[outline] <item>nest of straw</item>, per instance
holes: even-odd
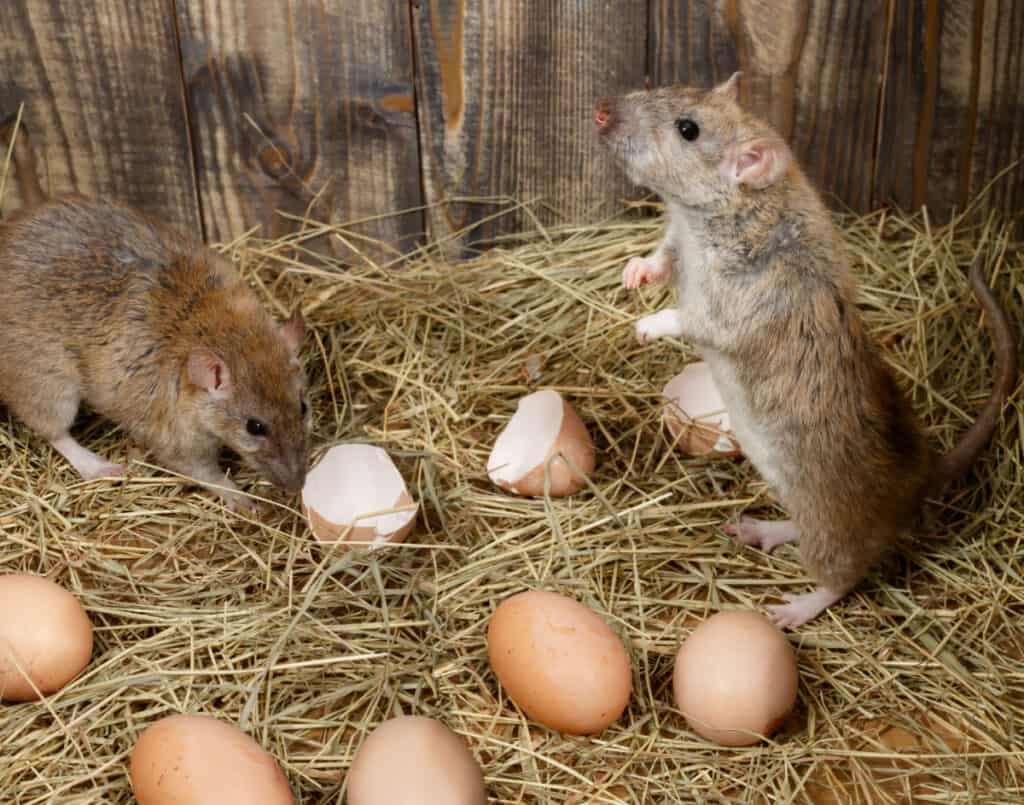
[[[847,599],[790,636],[802,675],[798,708],[773,741],[747,749],[719,749],[694,736],[671,703],[671,670],[677,648],[695,624],[719,609],[754,608],[809,586],[792,545],[770,556],[732,544],[719,526],[742,512],[780,515],[755,471],[743,461],[685,459],[671,451],[660,423],[659,389],[695,355],[685,342],[634,343],[634,318],[669,302],[662,289],[627,295],[618,285],[623,262],[654,246],[661,223],[636,211],[592,227],[540,229],[454,265],[444,258],[444,243],[424,247],[398,272],[376,262],[349,269],[308,245],[326,237],[357,251],[364,244],[353,231],[305,222],[301,232],[271,243],[249,238],[225,247],[278,312],[301,300],[313,331],[307,351],[318,451],[340,441],[369,441],[390,450],[422,505],[418,527],[409,543],[371,551],[325,552],[313,540],[301,515],[239,466],[234,468],[245,488],[268,499],[258,517],[243,517],[139,459],[125,480],[81,483],[60,458],[8,417],[0,422],[0,571],[44,573],[78,594],[96,626],[95,658],[83,676],[43,703],[0,706],[0,788],[7,803],[131,802],[127,760],[137,735],[156,718],[183,711],[208,713],[239,724],[280,760],[300,803],[342,803],[347,768],[366,733],[388,716],[412,713],[438,717],[465,738],[483,767],[493,802],[609,803],[734,802],[894,803],[916,801],[1006,803],[1024,800],[1024,576],[1024,507],[1019,395],[1008,405],[1000,432],[968,480],[930,509],[921,533]],[[997,221],[932,228],[926,219],[882,214],[843,223],[869,321],[937,443],[949,446],[984,400],[991,385],[990,344],[966,283],[966,267],[979,247],[989,255],[990,274],[1014,321],[1024,321],[1024,259]],[[625,715],[604,733],[587,739],[558,735],[526,719],[502,693],[487,663],[485,631],[489,615],[507,595],[539,587],[575,597],[601,613],[627,644],[635,672],[633,697]],[[484,471],[491,444],[521,395],[541,387],[556,388],[576,407],[593,434],[601,458],[592,489],[565,500],[517,500],[492,487]],[[79,434],[92,449],[121,461],[131,448],[109,423],[85,418]]]

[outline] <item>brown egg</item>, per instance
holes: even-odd
[[[488,629],[488,652],[492,669],[508,695],[529,717],[559,732],[579,735],[600,732],[621,716],[629,700],[632,680],[630,662],[620,639],[596,613],[577,601],[551,592],[532,591],[516,595],[503,602],[491,617]]]
[[[742,746],[756,743],[776,730],[791,712],[797,697],[798,675],[794,652],[782,632],[759,613],[746,611],[729,611],[713,615],[693,631],[680,648],[674,667],[674,696],[676,704],[693,730],[707,739],[726,746]]]
[[[45,577],[30,575],[1,575],[0,580],[0,699],[12,702],[30,701],[39,698],[33,685],[44,695],[58,691],[82,671],[90,661],[93,645],[92,625],[77,597]]]
[[[236,726],[209,716],[184,714],[162,718],[142,733],[131,754],[130,772],[133,791],[139,805],[293,805],[294,799],[284,774],[273,757]]]
[[[706,456],[736,457],[741,454],[740,446],[731,430],[729,415],[712,378],[709,366],[701,361],[690,364],[664,387],[662,394],[665,399],[663,419],[674,446],[684,454],[697,457]]]
[[[544,390],[525,396],[519,400],[515,414],[498,436],[488,461],[487,470],[492,481],[506,491],[525,496],[544,496],[546,475],[550,467],[550,496],[555,497],[569,496],[585,486],[585,478],[593,473],[596,463],[594,446],[588,431],[577,413],[555,390]],[[566,457],[575,470],[561,457]]]
[[[303,504],[314,535],[323,542],[397,543],[404,541],[414,526],[417,509],[397,468],[385,450],[372,445],[351,443],[333,446],[308,474],[302,493]]]
[[[426,717],[406,716],[391,719],[382,723],[363,741],[349,770],[347,781],[347,802],[351,805],[487,805],[487,796],[482,772],[464,740],[438,721]]]

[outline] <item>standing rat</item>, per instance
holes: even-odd
[[[69,195],[23,209],[0,224],[0,350],[0,403],[45,439],[86,479],[121,474],[126,467],[108,462],[77,442],[69,432],[82,402],[122,427],[132,439],[151,450],[161,464],[219,491],[233,509],[249,504],[219,467],[219,449],[227,444],[251,467],[288,493],[301,490],[307,470],[305,377],[297,357],[306,327],[298,309],[283,325],[277,325],[231,264],[212,250],[124,205]],[[23,137],[16,138],[15,162],[23,198],[42,198]]]
[[[994,432],[1003,405],[1017,381],[1017,348],[1008,320],[984,280],[980,256],[971,268],[970,279],[994,340],[998,379],[984,409],[950,454],[934,456],[908,402],[869,336],[859,311],[848,262],[831,216],[780,136],[766,123],[743,111],[737,103],[738,74],[711,90],[672,86],[597,101],[594,116],[599,137],[624,166],[631,179],[656,191],[664,201],[668,217],[664,238],[651,255],[629,259],[622,276],[626,289],[675,277],[679,306],[640,319],[635,329],[642,344],[666,336],[689,338],[710,367],[744,452],[774,490],[793,519],[774,523],[747,519],[725,529],[741,543],[769,550],[798,538],[802,563],[817,584],[814,591],[769,608],[774,624],[794,628],[812,619],[851,590],[914,523],[924,501],[967,472]]]

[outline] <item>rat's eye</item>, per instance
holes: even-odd
[[[262,422],[255,419],[248,419],[246,423],[246,429],[249,434],[255,436],[265,436],[267,432],[267,426]]]
[[[676,121],[676,126],[680,134],[684,140],[691,141],[696,140],[699,135],[699,128],[696,122],[688,118],[682,118]]]
[[[300,415],[303,419],[306,415],[308,410],[307,404],[305,400],[300,400]]]

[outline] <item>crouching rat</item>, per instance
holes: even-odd
[[[14,159],[23,198],[42,203],[22,209],[0,227],[0,403],[47,440],[86,479],[120,474],[125,466],[110,463],[78,443],[69,431],[82,402],[122,427],[132,439],[152,451],[158,462],[220,492],[233,509],[247,503],[218,465],[220,448],[227,444],[252,468],[289,493],[303,486],[307,466],[305,378],[297,356],[306,327],[298,310],[282,325],[277,325],[230,263],[215,252],[124,205],[74,196],[45,200],[35,175],[29,145],[19,136]]]
[[[868,335],[856,304],[848,263],[830,215],[778,133],[737,105],[738,74],[712,90],[672,86],[598,101],[593,112],[598,134],[634,181],[660,193],[667,210],[665,237],[652,254],[631,259],[622,272],[625,288],[675,279],[679,305],[639,320],[636,330],[641,343],[669,335],[690,339],[710,366],[745,454],[774,489],[793,520],[766,523],[750,519],[725,527],[739,542],[768,550],[799,537],[802,562],[818,586],[811,594],[787,597],[788,604],[770,607],[770,618],[779,626],[796,627],[813,618],[850,591],[914,523],[924,501],[968,470],[996,428],[1001,409],[1017,381],[1017,349],[1008,320],[984,280],[980,256],[970,271],[971,285],[986,314],[995,346],[998,379],[983,411],[949,455],[934,457],[907,401]]]

